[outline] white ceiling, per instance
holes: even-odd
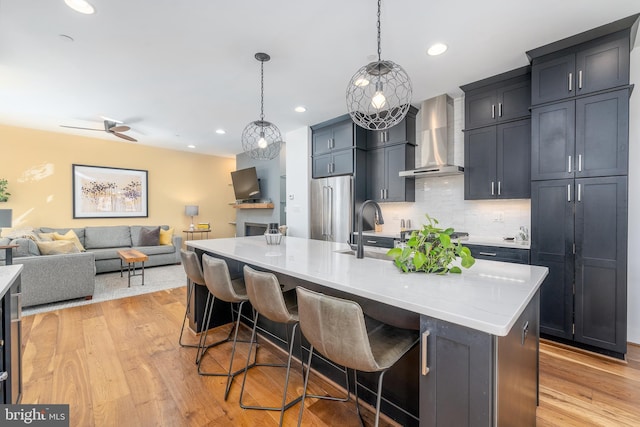
[[[83,15],[68,8],[62,0],[0,0],[0,123],[17,126],[124,141],[106,133],[63,129],[60,124],[101,128],[103,116],[121,120],[133,127],[127,134],[139,139],[138,143],[185,151],[190,143],[198,153],[232,156],[242,151],[239,137],[246,124],[260,117],[260,67],[253,54],[260,51],[270,54],[272,59],[265,64],[265,119],[274,122],[283,133],[345,114],[345,91],[347,82],[359,67],[371,61],[376,53],[376,0],[254,0],[232,1],[190,0],[89,0],[96,10],[95,15]],[[384,0],[382,6],[382,56],[403,66],[413,81],[413,104],[445,92],[458,97],[461,93],[459,86],[528,64],[524,52],[639,12],[639,0]],[[427,57],[426,50],[434,41],[449,44],[449,50],[440,57]],[[305,105],[307,113],[293,112],[295,106]],[[216,135],[216,128],[225,128],[227,135]],[[59,35],[72,36],[73,43]]]

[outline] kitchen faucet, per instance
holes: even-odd
[[[367,200],[362,203],[359,210],[358,225],[358,235],[357,244],[356,257],[360,259],[364,257],[364,249],[362,233],[363,231],[363,212],[365,207],[369,204],[373,204],[376,209],[379,221],[379,224],[384,224],[384,221],[381,209],[378,203],[372,200]]]

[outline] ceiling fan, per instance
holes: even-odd
[[[88,130],[97,131],[104,131],[111,134],[123,139],[134,142],[137,142],[137,140],[129,136],[122,133],[130,130],[130,127],[119,122],[118,121],[105,119],[104,122],[104,129],[100,129],[80,127],[63,125],[59,125],[62,127],[76,129]]]

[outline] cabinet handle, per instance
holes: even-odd
[[[503,116],[502,110],[503,112],[503,107],[502,103],[499,103],[498,106],[498,116],[501,117]]]
[[[422,341],[421,351],[422,349],[421,356],[421,373],[424,377],[430,372],[430,368],[426,365],[428,365],[427,350],[428,350],[427,341],[430,334],[429,330],[422,333],[421,341]]]
[[[492,104],[492,108],[491,106],[492,111],[491,113],[492,119],[495,119],[495,104]]]
[[[577,191],[578,191],[577,200],[579,202],[581,202],[581,184],[578,184]]]
[[[327,140],[327,149],[329,149],[330,151],[331,147],[331,138],[330,138],[328,139]]]
[[[526,338],[527,338],[529,326],[529,321],[526,321],[522,328],[521,345],[523,345],[524,346]]]
[[[582,89],[582,70],[579,70],[578,75],[578,89]]]
[[[492,181],[491,184],[491,194],[492,196],[495,195],[494,188],[494,181]]]
[[[384,199],[384,190],[382,189],[380,189],[380,199]]]
[[[498,196],[502,195],[501,194],[501,181],[498,181]]]
[[[567,187],[567,196],[568,202],[571,202],[571,184],[568,184]]]
[[[385,189],[385,199],[388,199],[388,189]]]
[[[568,173],[572,173],[572,157],[570,154],[568,157]]]
[[[367,243],[376,244],[377,242],[378,241],[372,240],[367,240]]]
[[[573,75],[571,71],[568,76],[568,88],[569,92],[572,92],[573,90],[573,83],[572,85]]]
[[[579,154],[578,157],[578,171],[581,172],[582,170],[582,154]]]
[[[495,253],[483,252],[479,252],[480,255],[489,256],[494,257],[498,255]]]
[[[328,163],[327,166],[327,173],[331,173],[331,163]]]

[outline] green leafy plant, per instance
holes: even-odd
[[[4,179],[0,179],[0,202],[7,202],[9,197],[12,194],[7,191],[8,180]]]
[[[404,272],[422,272],[442,274],[451,273],[462,273],[460,267],[451,265],[457,257],[461,258],[460,265],[465,268],[470,268],[475,262],[469,249],[458,242],[451,241],[451,234],[455,232],[453,228],[442,229],[437,227],[438,221],[426,214],[428,223],[423,225],[422,231],[413,231],[404,248],[399,247],[388,250],[387,255],[393,258],[396,266]]]

